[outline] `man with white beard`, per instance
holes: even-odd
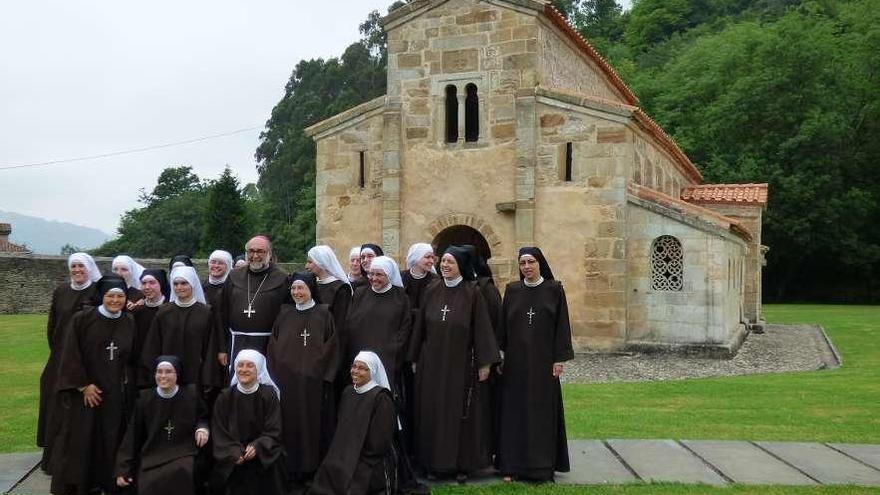
[[[221,318],[223,341],[218,348],[228,352],[219,352],[218,359],[224,367],[234,361],[236,355],[243,349],[255,349],[264,355],[273,324],[289,292],[289,285],[286,274],[273,263],[272,247],[269,238],[263,235],[257,235],[245,244],[247,264],[247,268],[233,271],[229,274],[223,294],[223,302],[221,306]]]

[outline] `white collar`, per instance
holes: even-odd
[[[338,278],[332,275],[330,275],[325,278],[317,278],[317,283],[320,285],[325,285],[333,282],[339,280]]]
[[[175,304],[179,307],[190,307],[194,305],[194,304],[198,302],[196,298],[192,295],[191,298],[188,302],[184,302],[179,299],[179,298],[174,301]]]
[[[156,389],[157,394],[161,397],[165,399],[169,399],[175,397],[179,390],[179,385],[175,385],[171,392],[167,393],[163,392],[161,388],[157,386]]]
[[[316,305],[314,299],[308,299],[310,300],[305,303],[301,304],[299,303],[295,303],[296,309],[300,311],[304,311],[310,309]]]
[[[545,279],[541,276],[539,276],[538,280],[534,282],[529,282],[528,279],[523,279],[524,286],[525,285],[529,287],[536,287],[543,283]]]
[[[70,286],[73,290],[80,291],[86,289],[92,285],[92,281],[91,280],[87,278],[87,280],[82,284],[77,284],[72,281],[71,280]]]
[[[427,276],[428,272],[422,272],[422,274],[418,275],[414,272],[412,268],[410,268],[409,272],[412,277],[412,278],[417,280],[422,279]]]
[[[367,392],[378,386],[379,386],[376,382],[371,379],[369,382],[360,387],[356,386],[353,387],[355,392],[358,394],[362,394]]]
[[[450,280],[444,278],[444,282],[447,287],[455,287],[459,285],[463,280],[463,276],[460,275],[460,276],[454,279]]]
[[[155,302],[153,302],[148,299],[145,298],[144,302],[145,306],[150,307],[157,307],[162,305],[165,301],[165,296],[163,295]]]
[[[100,314],[107,318],[112,319],[116,319],[121,317],[122,315],[122,311],[121,311],[114,313],[109,312],[104,306],[102,303],[97,309]]]
[[[252,394],[257,391],[260,385],[259,381],[255,379],[255,382],[253,386],[249,388],[245,388],[241,383],[236,383],[237,390],[242,393],[248,395]]]
[[[386,293],[392,289],[393,285],[390,281],[386,286],[381,289],[376,289],[371,286],[371,290],[372,290],[376,293]]]
[[[209,275],[208,279],[208,283],[211,285],[220,285],[224,284],[229,275],[229,271],[227,271],[226,275],[218,279],[219,278],[214,278],[213,276]]]

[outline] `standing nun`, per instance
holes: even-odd
[[[174,355],[179,357],[183,364],[183,373],[177,377],[181,385],[195,384],[200,393],[211,387],[223,387],[222,374],[223,370],[216,358],[217,350],[211,347],[219,340],[217,324],[214,314],[207,305],[200,281],[194,268],[183,265],[173,269],[171,275],[172,286],[171,303],[160,308],[147,335],[141,358],[142,365],[148,370],[159,355]]]
[[[115,457],[125,426],[124,409],[125,396],[124,382],[130,358],[135,326],[133,317],[123,311],[126,303],[126,281],[112,274],[99,279],[96,296],[98,304],[96,308],[87,307],[72,317],[69,331],[65,336],[57,383],[64,420],[54,441],[50,470],[52,474],[51,493],[58,494],[74,492],[85,493],[98,489],[108,492],[115,490]]]
[[[362,351],[355,356],[350,368],[353,385],[349,385],[344,391],[340,405],[338,428],[326,457],[318,470],[310,495],[339,495],[377,493],[397,494],[394,484],[396,467],[392,453],[394,433],[396,427],[395,410],[387,376],[381,359],[374,352]]]
[[[349,256],[349,266],[348,279],[353,286],[353,287],[357,287],[366,283],[362,276],[360,264],[360,256],[361,246],[356,246],[351,248]]]
[[[178,377],[182,375],[182,364],[176,356],[159,356],[153,367],[155,388],[142,390],[117,456],[116,483],[120,488],[136,485],[138,494],[189,495],[196,493],[195,470],[195,458],[199,450],[207,445],[209,437],[208,412],[195,385],[178,385]]]
[[[333,383],[336,377],[340,352],[333,318],[326,305],[320,303],[319,289],[314,275],[307,272],[298,272],[291,276],[291,294],[294,304],[285,304],[274,324],[268,346],[267,359],[270,373],[276,381],[281,393],[282,441],[287,451],[287,468],[289,479],[299,488],[310,482],[326,451],[335,425],[335,415]]]
[[[215,250],[210,255],[208,261],[208,277],[203,281],[202,286],[208,304],[215,312],[219,310],[219,305],[222,298],[222,292],[230,273],[233,269],[233,260],[232,256],[229,252],[222,250]]]
[[[385,256],[373,258],[368,273],[370,286],[357,288],[346,322],[347,347],[345,361],[349,363],[360,350],[369,350],[375,352],[385,364],[391,380],[391,390],[397,396],[400,391],[399,379],[412,326],[412,317],[408,298],[404,290],[399,270],[393,259]]]
[[[142,308],[133,314],[137,328],[132,351],[133,357],[137,365],[136,380],[138,386],[151,388],[154,381],[150,367],[151,363],[142,367],[142,356],[144,343],[157,313],[162,305],[164,305],[170,295],[167,275],[164,269],[145,269],[141,275],[141,290],[144,295],[144,303]],[[132,398],[137,398],[136,392]]]
[[[367,277],[373,258],[385,255],[381,247],[375,244],[370,243],[366,243],[361,246],[360,255],[360,260],[361,278],[359,283],[354,286],[368,285],[369,281]]]
[[[417,457],[420,465],[428,471],[429,476],[456,474],[459,482],[464,482],[470,473],[489,466],[492,423],[486,382],[491,365],[501,360],[484,299],[473,283],[474,274],[466,249],[450,245],[441,260],[442,283],[432,284],[427,290],[411,342],[410,360],[416,373],[415,411],[417,442]]]
[[[61,418],[53,418],[52,411],[56,404],[56,385],[59,363],[66,332],[71,318],[94,298],[96,283],[102,276],[92,257],[85,253],[74,253],[68,257],[69,282],[58,286],[53,292],[47,327],[47,336],[49,348],[49,357],[40,378],[40,388],[39,411],[37,431],[37,445],[44,448],[41,466],[42,470],[48,470],[51,454],[51,438],[58,428],[57,421]]]
[[[430,244],[424,243],[416,243],[411,246],[406,257],[406,270],[402,272],[402,281],[406,292],[410,300],[411,308],[415,313],[421,306],[425,290],[430,283],[438,278],[434,264],[436,259],[433,248]]]
[[[127,286],[126,291],[127,301],[125,310],[134,311],[138,309],[142,306],[143,294],[140,290],[141,286],[140,278],[145,268],[132,258],[126,255],[119,255],[114,258],[111,265],[113,273],[123,278]]]
[[[212,473],[214,493],[229,495],[284,495],[286,486],[283,463],[284,449],[281,442],[282,422],[278,388],[267,369],[265,358],[259,351],[244,348],[235,358],[233,366],[234,374],[230,387],[225,389],[217,399],[213,411],[211,427],[215,465]]]
[[[554,471],[569,472],[569,463],[560,380],[563,370],[563,362],[573,359],[571,336],[566,298],[562,284],[554,279],[551,269],[538,247],[522,247],[518,259],[521,281],[507,284],[503,305],[503,317],[499,335],[500,346],[504,353],[501,401],[501,422],[499,444],[500,468],[506,479],[518,478],[545,481],[553,480]]]

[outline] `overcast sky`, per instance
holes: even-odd
[[[358,26],[373,9],[384,13],[391,0],[213,0],[209,1],[31,0],[0,2],[0,160],[0,168],[110,153],[189,140],[255,127],[262,128],[280,96],[294,66],[300,59],[338,56],[351,43],[359,39]],[[88,226],[114,234],[121,213],[136,206],[139,189],[152,189],[160,172],[168,166],[190,165],[202,179],[215,179],[229,163],[242,183],[257,181],[254,156],[260,128],[240,134],[147,152],[45,166],[0,170],[0,209]]]
[[[359,39],[358,26],[374,8],[383,13],[391,0],[153,1],[149,2],[109,1],[33,0],[0,4],[0,167],[80,157],[187,140],[264,125],[296,63],[303,58],[339,56],[347,45]],[[256,181],[254,153],[260,129],[241,134],[155,151],[78,162],[12,170],[0,170],[0,209],[99,228],[114,234],[121,213],[136,206],[139,188],[151,190],[164,167],[181,164],[190,165],[201,178],[214,179],[228,162],[243,183]]]

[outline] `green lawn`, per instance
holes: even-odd
[[[824,327],[842,354],[845,365],[840,369],[798,373],[658,382],[567,385],[564,390],[569,438],[637,438],[724,439],[880,443],[880,307],[812,305],[775,305],[766,307],[767,320],[776,323],[819,323]]]
[[[880,443],[880,306],[772,305],[765,308],[768,321],[775,323],[817,323],[823,325],[843,355],[844,368],[828,371],[647,383],[566,385],[564,389],[569,438],[654,438],[822,441]],[[0,377],[0,453],[34,450],[39,375],[47,355],[45,340],[45,315],[0,316]],[[880,490],[846,487],[799,488],[793,487],[732,487],[720,488],[666,484],[600,487],[532,486],[514,484],[486,487],[442,487],[436,493],[498,494],[584,493],[617,495],[714,494],[811,495],[880,493]]]

